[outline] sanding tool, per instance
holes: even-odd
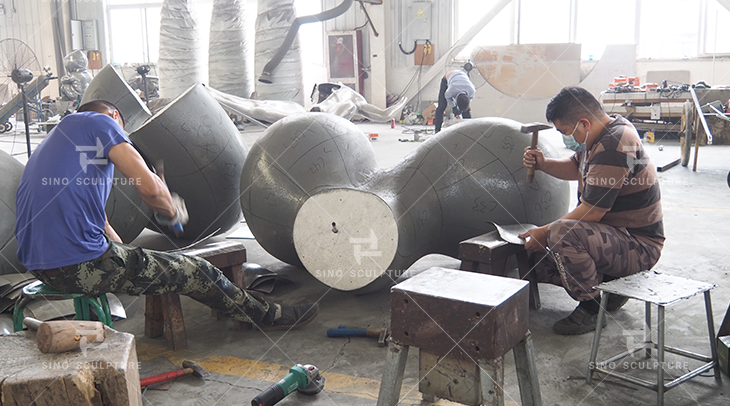
[[[251,401],[251,406],[272,406],[279,402],[294,391],[307,395],[315,395],[321,392],[324,386],[325,378],[319,373],[319,369],[312,365],[305,365],[297,364],[290,369],[288,374],[282,379],[262,392]]]

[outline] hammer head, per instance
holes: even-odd
[[[193,371],[193,375],[200,378],[206,377],[210,375],[210,373],[204,369],[198,364],[194,362],[189,360],[185,360],[182,364],[183,369],[184,368],[191,368]]]
[[[548,124],[535,122],[535,123],[524,124],[521,128],[521,132],[524,133],[532,133],[538,131],[552,128],[552,126]]]
[[[388,326],[384,323],[383,327],[379,330],[381,330],[380,333],[378,340],[378,346],[383,348],[386,344],[386,340],[389,336],[390,334],[390,330]]]

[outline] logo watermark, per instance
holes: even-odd
[[[381,251],[376,251],[378,248],[378,239],[373,229],[370,229],[370,237],[366,238],[356,238],[350,237],[349,242],[353,244],[354,255],[357,263],[359,266],[363,257],[379,257],[382,255]],[[362,244],[370,244],[369,250],[367,249],[363,250],[361,243]]]
[[[104,165],[108,164],[108,160],[103,156],[104,148],[99,138],[96,138],[96,146],[76,146],[76,151],[80,153],[80,164],[83,171],[85,174],[87,172],[87,168],[89,164],[96,165]],[[87,152],[95,152],[94,158],[90,159],[88,158]]]

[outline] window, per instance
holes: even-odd
[[[468,55],[473,46],[492,45],[507,45],[511,43],[512,11],[512,7],[507,4],[498,15],[483,28],[465,48],[463,54]],[[499,0],[458,0],[458,9],[456,15],[456,28],[455,26],[456,39],[460,38],[489,11],[490,11]]]
[[[109,26],[112,62],[121,64],[128,63],[156,63],[159,55],[160,6],[153,6],[123,7],[109,7]]]
[[[520,15],[520,34],[518,44],[568,43],[570,40],[570,30],[571,26],[570,15],[570,0],[553,0],[549,1],[539,0],[521,0]]]
[[[606,45],[613,44],[635,44],[635,29],[636,7],[635,0],[614,0],[610,1],[578,0],[577,7],[576,30],[575,42],[581,44],[582,60],[597,60],[601,58]]]
[[[709,0],[707,6],[705,18],[705,29],[703,53],[711,55],[716,53],[719,54],[730,54],[730,42],[727,36],[727,30],[730,25],[730,12],[726,8],[722,6],[715,0]]]
[[[681,58],[696,57],[698,52],[701,3],[696,0],[641,0],[641,14],[638,56],[648,58]]]

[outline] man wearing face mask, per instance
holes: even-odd
[[[584,89],[577,87],[565,87],[547,104],[546,117],[563,135],[571,135],[581,147],[570,158],[558,159],[545,158],[541,150],[525,150],[523,161],[527,168],[533,167],[559,179],[579,181],[579,205],[558,220],[520,235],[526,240],[525,248],[532,252],[538,281],[563,286],[569,295],[580,303],[569,316],[555,323],[553,329],[557,334],[566,335],[582,334],[595,330],[600,303],[599,292],[592,288],[602,282],[651,269],[659,259],[664,242],[663,221],[660,191],[655,168],[643,148],[640,137],[632,124],[621,116],[608,116],[594,96]],[[627,298],[611,295],[606,311],[616,310],[626,303]]]

